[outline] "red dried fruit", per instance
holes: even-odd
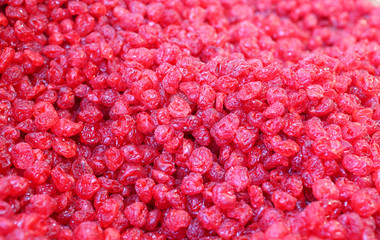
[[[378,34],[379,10],[365,0],[343,2],[329,1],[253,1],[230,0],[212,1],[202,0],[150,1],[88,0],[78,1],[0,0],[0,80],[0,239],[74,239],[78,240],[167,239],[209,240],[214,239],[353,239],[379,239],[380,135],[378,124],[380,119],[380,60]]]
[[[29,205],[26,208],[26,212],[29,213],[36,213],[40,214],[45,217],[47,217],[51,215],[56,210],[57,204],[56,200],[48,195],[46,194],[38,194],[31,197]]]
[[[32,101],[27,101],[19,99],[16,99],[13,103],[12,114],[13,118],[17,121],[21,122],[26,120],[32,117],[34,104]]]
[[[323,227],[321,231],[320,236],[325,238],[332,239],[343,239],[347,238],[347,233],[343,225],[336,220],[330,220],[330,221],[323,225]]]
[[[223,238],[221,239],[229,239],[238,233],[238,231],[243,227],[237,221],[226,218],[218,228],[217,230],[216,230],[219,236]]]
[[[76,191],[76,194],[82,199],[83,199],[87,200],[92,198],[97,191],[99,191],[100,187],[100,185],[99,181],[94,174],[83,174],[78,180],[75,187]]]
[[[234,208],[228,209],[227,214],[228,217],[235,219],[239,221],[241,225],[245,225],[250,221],[253,216],[253,211],[251,207],[246,203],[243,201],[239,202],[237,202]]]
[[[246,187],[250,184],[250,180],[248,172],[248,170],[246,167],[238,166],[233,166],[227,170],[225,177],[226,182],[227,182],[234,187],[234,189],[238,192],[240,192],[246,189]]]
[[[35,184],[42,184],[47,180],[51,173],[50,167],[48,163],[44,161],[41,161],[37,160],[30,166],[26,169],[24,173],[24,177],[30,180]]]
[[[313,149],[315,153],[319,158],[327,160],[330,159],[339,159],[341,156],[344,150],[342,144],[340,140],[337,140],[326,137],[318,137],[313,143]]]
[[[190,170],[194,172],[203,174],[207,172],[211,167],[213,161],[213,157],[211,152],[208,148],[204,147],[200,147],[200,148],[195,149],[191,154],[186,164]]]
[[[273,225],[269,226],[267,230],[265,232],[265,237],[268,239],[282,239],[280,238],[286,239],[286,236],[289,236],[288,234],[290,231],[289,226],[286,224],[282,222],[275,222]],[[294,237],[290,235],[290,239],[291,238]]]
[[[145,134],[152,133],[155,129],[155,124],[153,119],[148,113],[142,112],[143,113],[139,113],[136,117],[136,120],[137,130]]]
[[[105,154],[105,161],[106,165],[110,170],[115,171],[123,164],[124,160],[124,158],[120,150],[114,147],[112,147],[106,151]]]
[[[272,201],[275,207],[283,211],[290,211],[294,209],[296,205],[297,199],[285,192],[276,190],[278,191],[275,191],[272,196]]]
[[[191,111],[191,109],[188,103],[180,97],[174,96],[172,100],[168,106],[168,110],[170,114],[171,114],[173,118],[177,118],[186,117]]]
[[[79,179],[82,175],[87,174],[91,174],[93,173],[93,169],[89,166],[88,162],[83,158],[79,158],[73,162],[71,166],[71,171],[74,178]]]
[[[31,166],[34,162],[35,158],[32,147],[29,144],[25,143],[18,143],[13,147],[11,151],[12,161],[15,167],[21,169],[26,169]]]
[[[68,119],[63,118],[59,120],[58,120],[56,124],[51,128],[51,130],[56,136],[61,137],[71,137],[80,133],[83,127],[83,123],[79,122],[79,123],[72,122],[72,121]]]
[[[4,85],[8,85],[8,86],[17,84],[21,82],[24,76],[23,73],[23,69],[18,65],[14,65],[5,69],[5,70],[2,75],[1,80],[1,84]]]
[[[261,82],[257,81],[258,82],[251,82],[243,85],[240,90],[238,94],[238,96],[240,99],[244,101],[253,99],[254,98],[258,95],[259,95],[262,90],[263,86]]]
[[[126,185],[135,184],[138,179],[147,177],[146,176],[146,170],[140,165],[130,163],[126,163],[122,165],[120,171],[119,170],[118,180],[121,184]]]
[[[351,205],[354,211],[360,215],[362,217],[368,217],[375,213],[378,209],[380,205],[380,196],[376,189],[372,188],[365,188],[360,190],[353,194],[350,200]]]
[[[91,240],[98,240],[103,239],[103,232],[100,226],[98,225],[94,222],[83,222],[78,225],[78,227],[74,230],[73,237],[74,235],[74,239],[82,240],[86,239]]]
[[[200,173],[193,173],[193,172],[186,176],[185,176],[183,180],[182,179],[181,187],[180,187],[183,193],[187,195],[192,196],[196,195],[202,192],[204,188],[202,176]]]
[[[205,229],[209,230],[213,230],[218,228],[222,222],[223,216],[219,209],[215,206],[213,206],[209,208],[204,208],[200,210],[197,217],[202,224]]]
[[[143,227],[146,223],[148,215],[148,209],[146,205],[144,203],[140,202],[136,202],[128,206],[124,209],[124,214],[128,220],[133,226],[138,227]]]
[[[166,215],[164,221],[164,222],[168,228],[172,231],[177,231],[182,228],[185,228],[189,226],[191,222],[191,218],[188,212],[187,212],[183,210],[170,210]]]
[[[29,186],[29,184],[28,180],[22,177],[18,176],[7,176],[9,177],[4,177],[8,180],[10,188],[9,195],[9,196],[14,197],[18,197],[23,196],[26,192]]]
[[[231,142],[235,134],[239,124],[239,119],[235,114],[231,113],[225,117],[220,120],[220,121],[213,125],[210,131],[211,136],[214,137],[214,138],[218,145],[222,146]]]
[[[212,191],[212,198],[215,205],[222,209],[227,209],[232,208],[235,206],[236,200],[236,196],[233,187],[227,182],[223,182],[225,183],[219,183],[215,185]]]
[[[60,192],[65,192],[71,190],[72,186],[74,183],[74,179],[71,175],[67,174],[61,166],[56,166],[51,172],[52,179],[54,184]]]
[[[312,187],[313,193],[316,199],[320,200],[325,199],[333,199],[337,200],[339,197],[339,190],[337,186],[330,180],[326,179],[319,179],[314,183]]]
[[[54,137],[53,140],[52,146],[54,151],[58,154],[59,154],[67,158],[73,158],[76,154],[77,150],[77,146],[75,142],[72,139],[60,137]]]
[[[4,71],[8,68],[11,63],[11,62],[13,59],[15,54],[15,50],[11,47],[5,47],[2,52],[0,56],[0,73],[4,73]],[[2,22],[3,22],[7,21],[6,17],[2,14],[2,18],[1,16]],[[4,24],[2,25],[6,25],[8,24]]]
[[[33,132],[28,134],[25,136],[25,140],[29,145],[30,143],[31,147],[42,150],[46,150],[51,148],[52,144],[52,136],[50,133],[46,132]]]
[[[351,154],[347,154],[343,159],[342,163],[343,167],[349,171],[350,172],[358,176],[365,176],[369,174],[372,170],[373,162],[370,158],[363,156],[359,156]]]
[[[158,143],[163,144],[170,141],[174,136],[174,131],[173,127],[166,125],[160,125],[155,129],[154,134],[155,138]]]

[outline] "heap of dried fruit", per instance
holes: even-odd
[[[198,240],[328,239],[341,240],[380,239],[380,10],[365,0],[98,0],[0,0],[0,240],[36,239],[117,240],[181,239]]]

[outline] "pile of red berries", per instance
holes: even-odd
[[[68,239],[83,240],[163,240],[167,239],[212,240],[226,239],[241,240],[285,239],[290,240],[315,240],[322,239],[343,240],[380,239],[380,10],[364,0],[40,0],[0,0],[0,240],[22,240]]]

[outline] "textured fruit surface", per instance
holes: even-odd
[[[0,240],[303,240],[380,240],[380,7],[367,0],[127,0],[0,0]]]

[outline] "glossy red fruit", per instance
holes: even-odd
[[[314,196],[319,200],[326,199],[333,199],[337,200],[339,197],[339,190],[337,186],[330,180],[326,179],[319,179],[321,180],[317,180],[313,185],[312,188]]]
[[[74,230],[73,237],[74,235],[74,239],[82,240],[98,240],[103,239],[103,231],[100,227],[99,225],[98,225],[94,222],[83,222]]]
[[[18,143],[12,148],[11,153],[13,164],[14,164],[16,168],[22,169],[26,169],[31,166],[34,162],[35,158],[32,147],[29,144],[25,143]]]
[[[222,221],[223,217],[223,216],[220,210],[215,206],[213,206],[209,208],[204,208],[200,210],[197,217],[202,224],[204,228],[210,230],[217,229],[220,225]]]
[[[204,147],[200,147],[200,148],[195,149],[191,154],[187,162],[186,163],[189,169],[194,172],[202,174],[206,173],[211,167],[213,159],[212,153],[211,152],[208,148]]]
[[[33,213],[38,213],[46,217],[50,216],[56,210],[57,204],[56,200],[48,195],[46,194],[39,194],[32,196],[30,199],[30,203],[26,208],[26,212]]]
[[[239,119],[235,114],[231,113],[212,126],[210,133],[215,139],[218,145],[224,145],[232,141],[239,124]]]
[[[219,183],[215,185],[212,191],[212,197],[214,204],[222,209],[227,209],[232,208],[235,206],[236,200],[236,196],[233,187],[227,182],[223,182],[225,183]]]
[[[146,205],[144,203],[140,202],[136,202],[128,206],[124,209],[124,214],[132,225],[136,227],[143,227],[146,223],[148,215],[148,209]]]
[[[189,214],[189,213],[183,210],[170,210],[166,215],[164,221],[167,227],[172,231],[176,231],[182,228],[185,228],[189,226],[191,222],[191,218]]]
[[[76,194],[82,199],[83,199],[87,200],[92,198],[97,191],[99,191],[100,187],[100,185],[99,181],[94,174],[83,174],[78,180],[75,187],[76,191]]]
[[[365,217],[371,216],[379,207],[380,201],[380,196],[376,189],[372,188],[365,188],[358,191],[354,194],[351,196],[350,201],[351,205],[354,211],[360,215],[360,216]]]
[[[19,239],[96,240],[177,240],[255,240],[380,239],[380,99],[379,9],[368,0],[342,1],[307,1],[177,0],[173,1],[65,0],[0,0],[0,240]]]

